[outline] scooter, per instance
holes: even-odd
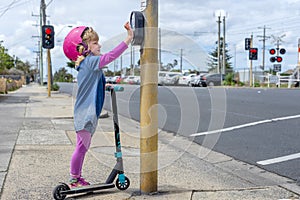
[[[115,156],[117,161],[114,167],[108,177],[105,183],[100,183],[74,188],[71,189],[67,183],[61,183],[54,188],[53,192],[53,196],[55,200],[64,200],[66,197],[68,195],[84,193],[88,193],[105,189],[114,188],[115,186],[120,190],[126,190],[130,185],[130,181],[124,174],[123,166],[123,162],[121,148],[120,135],[119,131],[116,96],[115,91],[124,91],[124,88],[120,86],[107,86],[105,90],[111,92],[111,98],[113,117],[115,140],[116,151]],[[118,175],[115,184],[113,182]]]

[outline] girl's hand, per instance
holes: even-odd
[[[130,44],[132,40],[134,35],[133,31],[130,26],[129,22],[126,22],[124,26],[124,27],[127,31],[127,37],[124,42],[128,45]]]
[[[126,22],[124,26],[124,27],[126,30],[130,30],[131,28],[129,22]]]

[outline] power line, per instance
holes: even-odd
[[[31,0],[13,0],[11,3],[6,6],[1,7],[0,10],[1,13],[0,16],[1,17],[8,11],[14,8],[22,5],[25,4]]]

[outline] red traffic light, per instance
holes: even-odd
[[[42,47],[46,49],[50,49],[54,48],[54,34],[55,36],[54,27],[51,25],[43,25],[42,28]]]
[[[52,29],[50,28],[46,28],[45,31],[45,33],[49,35],[50,34],[52,33]]]
[[[278,62],[282,62],[283,58],[279,56],[276,56],[277,63]]]
[[[274,49],[270,49],[269,52],[272,56],[273,55],[276,53],[276,50]]]
[[[257,60],[257,56],[258,50],[257,48],[250,48],[249,51],[249,60]]]

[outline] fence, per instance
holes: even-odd
[[[280,88],[283,84],[287,85],[288,88],[291,88],[293,84],[299,87],[299,85],[300,79],[298,75],[294,73],[293,75],[281,76],[279,72],[275,75],[273,75],[269,73],[264,72],[260,70],[254,70],[252,73],[253,78],[252,76],[253,83],[265,84],[266,85],[269,87],[271,87],[271,85],[275,85],[275,86]],[[239,81],[246,83],[245,84],[249,83],[250,78],[250,74],[249,69],[238,69],[236,72],[237,75],[239,79]]]

